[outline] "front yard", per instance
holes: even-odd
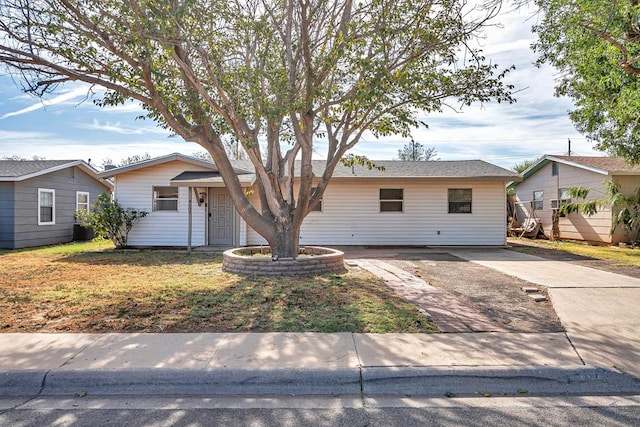
[[[397,296],[379,279],[364,271],[353,270],[345,274],[308,277],[262,278],[222,273],[220,255],[163,251],[114,251],[110,242],[101,241],[18,251],[0,251],[0,332],[263,332],[268,331],[361,332],[378,333],[401,332],[431,332],[436,329],[414,306]]]

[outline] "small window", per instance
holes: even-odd
[[[38,189],[38,225],[51,225],[55,224],[55,190],[51,189]]]
[[[472,189],[448,189],[448,213],[472,213]]]
[[[86,192],[82,192],[78,191],[77,193],[76,191],[76,210],[84,210],[89,211],[90,207],[90,200],[89,202],[90,193]]]
[[[323,199],[321,199],[319,203],[312,209],[311,208],[310,212],[322,212]],[[313,194],[316,190],[315,186],[314,188],[312,188],[311,194]]]
[[[178,187],[153,187],[153,211],[178,211]]]
[[[380,212],[403,212],[403,189],[379,189],[380,207]]]
[[[558,163],[556,162],[552,162],[552,176],[557,176],[558,174]]]
[[[568,193],[568,188],[560,188],[558,191],[558,199],[559,199],[556,203],[559,209],[562,208],[563,205],[571,203],[571,198],[569,194]],[[564,213],[560,212],[559,216],[561,217],[565,217]]]
[[[541,191],[534,191],[533,194],[533,209],[536,210],[543,210],[543,191],[539,190]]]

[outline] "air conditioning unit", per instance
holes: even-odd
[[[555,210],[559,209],[559,200],[557,199],[551,199],[550,201],[551,209],[555,209]]]

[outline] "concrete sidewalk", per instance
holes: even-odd
[[[640,393],[640,384],[636,379],[612,370],[584,366],[564,334],[476,333],[454,334],[320,334],[314,333],[206,334],[0,334],[0,396],[149,394],[192,395],[251,394],[321,394],[325,395],[366,394],[413,394],[441,396],[448,392],[464,395],[473,395],[487,391],[517,395],[518,391],[526,388],[528,395],[557,393],[572,394],[595,390],[599,393]]]
[[[527,281],[546,287],[556,312],[567,332],[568,336],[579,354],[586,364],[620,369],[640,378],[640,279],[581,266],[567,262],[546,260],[542,258],[504,249],[459,249],[448,251],[461,258]]]

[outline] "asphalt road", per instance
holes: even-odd
[[[0,426],[20,427],[53,425],[58,426],[256,426],[416,426],[448,425],[481,426],[495,425],[560,426],[632,426],[640,424],[640,396],[523,397],[511,398],[496,397],[454,398],[379,397],[362,400],[359,396],[347,397],[303,397],[263,396],[258,398],[225,396],[215,397],[105,397],[78,396],[74,397],[40,397],[12,408],[7,400],[0,400],[4,410],[0,410]]]

